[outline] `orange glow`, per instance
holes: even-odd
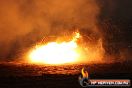
[[[45,44],[42,42],[40,42],[27,53],[26,56],[29,59],[26,59],[27,62],[33,64],[31,63],[36,64],[55,65],[70,64],[91,63],[99,63],[103,62],[103,58],[102,60],[104,54],[104,50],[102,46],[102,40],[100,39],[97,40],[95,44],[94,44],[90,41],[91,42],[87,42],[83,41],[84,36],[80,35],[80,33],[76,32],[72,35],[73,36],[71,39],[71,36],[66,36],[66,38],[60,37],[59,36],[58,40],[51,42],[49,42]]]
[[[42,44],[42,45],[35,46],[37,47],[31,51],[29,55],[30,61],[30,62],[34,63],[47,64],[57,64],[72,63],[78,61],[79,56],[80,56],[78,52],[78,46],[76,42],[77,40],[80,36],[80,34],[78,33],[74,33],[76,34],[71,41],[67,42],[60,42],[62,43],[55,42],[51,42],[45,45]]]

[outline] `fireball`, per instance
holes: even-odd
[[[79,56],[78,47],[79,47],[77,43],[76,42],[79,37],[80,39],[80,35],[79,33],[75,33],[75,35],[72,39],[71,41],[67,42],[62,42],[60,43],[56,42],[52,42],[42,45],[44,44],[38,45],[29,53],[29,58],[30,62],[38,64],[40,63],[41,64],[61,64],[70,63],[77,62],[80,55]]]

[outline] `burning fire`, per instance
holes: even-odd
[[[67,42],[60,42],[62,43],[55,42],[51,42],[45,45],[41,44],[43,45],[38,45],[35,47],[36,48],[32,50],[29,55],[30,61],[30,62],[34,63],[47,64],[57,64],[72,63],[78,61],[78,59],[80,55],[78,51],[78,46],[77,42],[76,42],[79,37],[80,39],[80,34],[77,32],[76,32],[74,37],[73,37],[71,41]]]

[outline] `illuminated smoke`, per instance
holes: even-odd
[[[107,26],[101,25],[106,22],[104,21],[111,17],[118,17],[118,14],[122,18],[126,18],[131,17],[126,15],[127,16],[120,15],[120,10],[123,14],[127,12],[124,11],[130,11],[125,9],[122,6],[125,1],[121,0],[114,1],[116,0],[5,0],[0,0],[0,59],[9,60],[13,58],[13,59],[19,57],[31,47],[41,40],[46,36],[60,36],[66,34],[70,35],[77,27],[79,30],[80,34],[84,36],[82,40],[88,43],[83,45],[89,45],[89,43],[95,45],[99,45],[104,48],[105,48],[106,55],[114,51],[109,51],[110,49],[108,48],[111,41],[109,41],[110,36],[108,35],[113,36],[115,32],[112,32],[111,34],[107,31],[107,27],[112,27],[110,26],[105,27]],[[120,50],[119,46],[117,50],[119,52],[116,57],[120,56],[125,58],[125,55],[127,55],[128,50],[124,48],[125,49]],[[118,2],[123,3],[119,6]],[[118,13],[118,8],[120,7],[120,9]],[[125,51],[126,53],[121,52],[121,51]],[[115,44],[114,42],[112,47],[114,46]],[[105,52],[103,51],[101,47],[101,51]],[[117,29],[117,33],[118,35],[118,31]],[[101,43],[98,41],[102,41]],[[102,20],[97,20],[100,19]],[[102,27],[97,27],[100,26]]]
[[[53,35],[56,36],[60,35],[65,32],[73,32],[75,27],[79,28],[81,30],[86,29],[98,35],[98,31],[96,26],[97,20],[96,16],[97,17],[99,13],[99,8],[96,2],[96,0],[18,0],[1,0],[0,3],[0,52],[0,58],[13,58],[24,51],[25,51],[25,49],[31,46],[41,39],[45,36]]]

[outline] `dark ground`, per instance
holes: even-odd
[[[0,88],[82,88],[79,83],[78,80],[79,75],[81,75],[81,68],[83,67],[87,68],[87,71],[89,71],[90,78],[93,79],[131,79],[132,77],[132,62],[124,62],[122,63],[104,64],[100,64],[82,65],[78,65],[62,66],[56,67],[58,66],[46,66],[28,65],[24,65],[4,64],[0,64]]]

